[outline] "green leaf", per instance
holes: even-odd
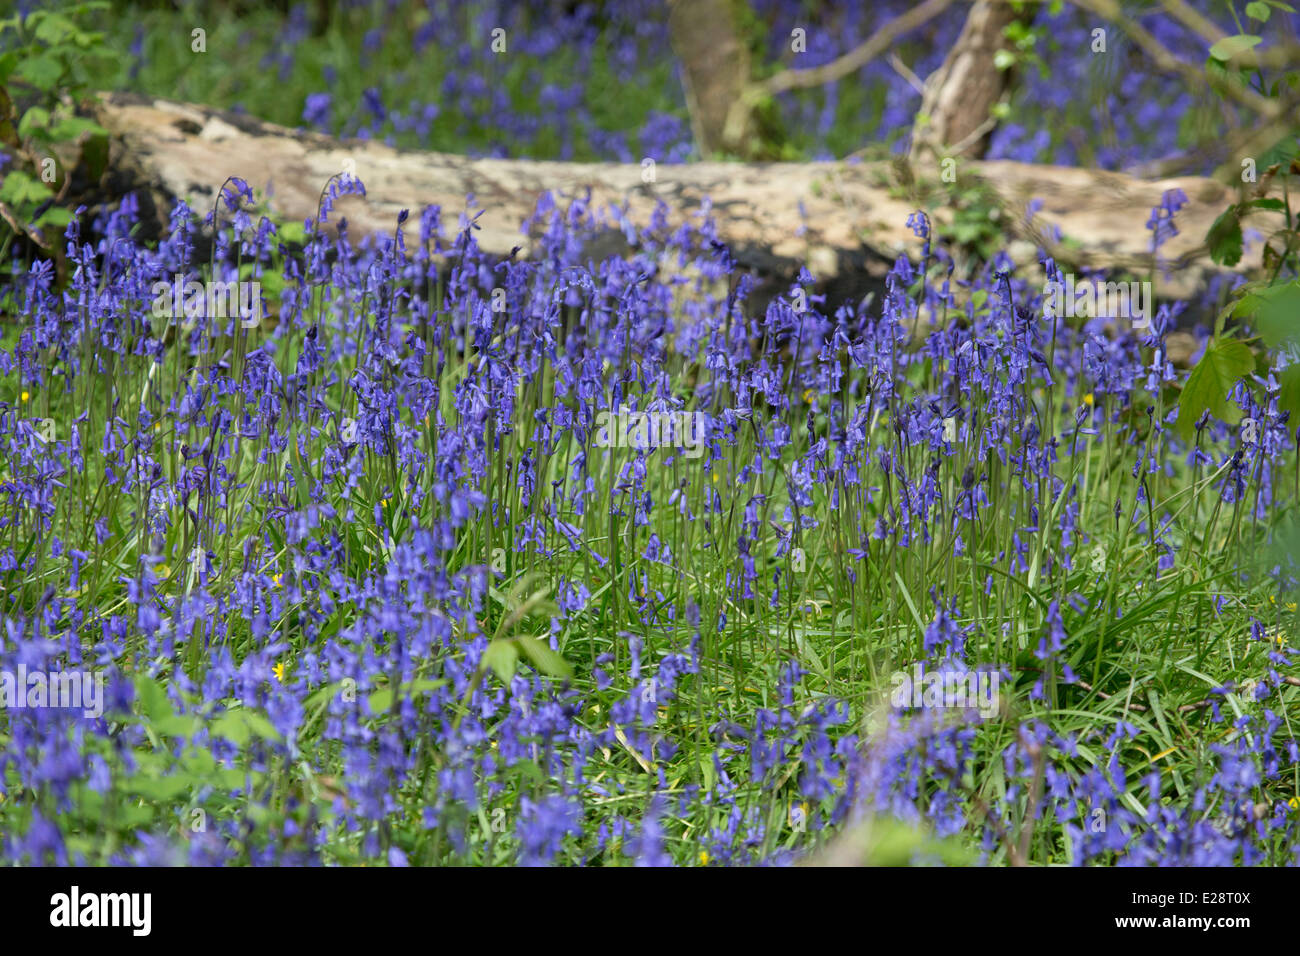
[[[503,682],[508,683],[513,676],[517,667],[519,652],[513,640],[509,639],[500,639],[491,642],[484,652],[480,664],[480,669],[485,670],[490,668]]]
[[[87,133],[97,136],[107,135],[107,130],[91,120],[81,117],[71,116],[61,118],[55,122],[50,131],[51,136],[57,141],[67,141],[74,140]]]
[[[1233,266],[1239,262],[1243,251],[1243,238],[1237,209],[1234,205],[1228,209],[1215,220],[1207,234],[1206,242],[1212,260],[1221,265]]]
[[[1253,19],[1263,22],[1267,22],[1271,14],[1271,9],[1266,3],[1257,1],[1248,3],[1245,8],[1246,14]]]
[[[139,703],[141,714],[153,724],[157,724],[165,719],[173,716],[173,708],[164,688],[160,683],[144,675],[138,675],[135,680],[136,699]]]
[[[282,737],[267,718],[258,712],[240,708],[226,712],[214,721],[211,726],[211,734],[229,739],[242,749],[253,736],[270,741],[279,741]]]
[[[60,44],[72,34],[79,32],[71,20],[58,13],[50,12],[40,23],[34,31],[34,36],[47,46],[54,46]]]
[[[1207,409],[1223,421],[1234,422],[1236,417],[1228,404],[1228,395],[1237,382],[1255,367],[1255,358],[1250,348],[1240,341],[1229,339],[1215,339],[1209,343],[1203,356],[1191,373],[1179,399],[1178,427],[1185,439],[1191,439],[1196,422]]]
[[[48,226],[53,227],[62,232],[74,218],[72,212],[62,207],[52,206],[35,221],[34,225],[42,229]]]
[[[306,240],[306,230],[301,222],[293,221],[289,221],[277,226],[277,230],[281,238],[285,243],[294,244],[305,244]]]
[[[1242,35],[1228,36],[1216,43],[1209,49],[1210,56],[1221,61],[1231,60],[1234,56],[1251,49],[1263,41],[1259,35]]]
[[[200,718],[196,715],[189,714],[185,715],[171,715],[151,723],[154,729],[160,735],[190,739],[197,733],[201,725]]]
[[[49,110],[39,106],[31,106],[23,115],[19,122],[18,131],[20,136],[25,138],[31,136],[34,130],[48,128],[51,117]]]
[[[1279,141],[1267,149],[1257,157],[1257,165],[1259,169],[1266,169],[1274,165],[1286,165],[1300,153],[1300,143],[1294,135],[1287,134],[1283,136]]]
[[[243,748],[248,742],[251,737],[251,731],[247,722],[241,719],[239,710],[223,714],[213,722],[210,729],[213,735],[229,740],[238,747]]]
[[[1285,211],[1286,207],[1284,202],[1281,199],[1269,197],[1252,200],[1242,204],[1242,208],[1264,209],[1269,210]]]
[[[124,786],[128,791],[150,800],[160,801],[171,801],[192,789],[193,781],[186,777],[172,776],[141,776],[132,777]]]
[[[1290,412],[1289,426],[1294,429],[1300,421],[1300,364],[1292,364],[1282,371],[1280,377],[1281,390],[1278,399],[1279,410]]]
[[[19,207],[24,205],[42,202],[50,197],[51,192],[44,183],[20,170],[16,170],[7,174],[0,188],[0,201]]]
[[[521,636],[514,639],[518,642],[519,647],[537,669],[548,676],[569,678],[573,676],[572,668],[556,651],[552,650],[548,643],[536,637],[530,636]]]
[[[447,684],[447,680],[418,679],[401,684],[399,691],[402,699],[408,698],[420,693],[436,689]],[[386,712],[391,708],[393,701],[393,690],[389,688],[383,688],[372,693],[368,699],[370,712],[377,715]]]
[[[1287,344],[1300,341],[1300,279],[1286,283],[1261,289],[1250,298],[1258,300],[1257,310],[1254,316],[1254,325],[1269,348],[1281,348]]]
[[[20,78],[43,92],[51,92],[57,87],[64,71],[64,67],[58,59],[46,54],[43,54],[23,60],[17,69],[16,74]]]

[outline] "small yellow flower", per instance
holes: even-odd
[[[813,394],[813,389],[809,388],[804,391],[803,396],[803,401],[806,403],[811,403]]]
[[[284,663],[277,663],[272,668],[274,676],[278,682],[283,683],[284,681]]]
[[[701,865],[709,865],[710,857],[707,851],[702,850],[699,854],[698,858]]]
[[[1091,408],[1094,404],[1094,397],[1093,393],[1087,393],[1083,398],[1083,403]]]
[[[30,395],[26,390],[21,393],[21,401],[25,403],[25,402],[29,401]]]
[[[281,580],[282,576],[279,574],[275,574],[272,578],[272,583],[274,588],[279,588],[281,584]]]

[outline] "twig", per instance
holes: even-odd
[[[958,143],[948,147],[947,154],[953,156],[961,155],[966,149],[978,141],[995,127],[998,121],[995,116],[990,115],[985,120]]]
[[[897,37],[927,22],[950,6],[954,0],[927,0],[921,4],[888,22],[869,38],[849,52],[822,66],[806,69],[787,69],[770,77],[760,85],[765,93],[774,94],[793,89],[819,86],[849,76],[890,48]]]
[[[1203,70],[1178,59],[1152,34],[1134,20],[1125,15],[1116,0],[1071,0],[1076,6],[1100,16],[1118,25],[1152,60],[1163,71],[1179,74],[1190,83],[1203,89],[1213,89]],[[1222,90],[1230,97],[1270,120],[1281,114],[1281,104],[1246,87],[1230,83],[1223,85]]]
[[[1168,13],[1184,25],[1199,35],[1211,45],[1226,37],[1226,33],[1214,22],[1186,4],[1181,0],[1163,0],[1162,5]]]
[[[896,53],[891,52],[888,58],[889,65],[920,94],[924,95],[924,84],[916,74],[901,60]]]
[[[927,0],[887,23],[861,44],[849,52],[822,66],[805,69],[786,69],[761,82],[749,86],[730,107],[724,126],[724,142],[734,141],[743,127],[747,116],[758,102],[765,97],[794,89],[816,87],[847,77],[890,49],[897,37],[928,22],[952,4],[954,0]]]

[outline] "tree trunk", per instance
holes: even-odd
[[[917,120],[913,130],[909,159],[915,164],[929,162],[935,158],[962,156],[973,159],[982,158],[986,153],[993,126],[990,114],[1008,87],[1010,71],[997,69],[995,55],[1005,44],[1003,30],[1022,15],[1015,12],[1011,4],[994,0],[977,0],[970,10],[960,35],[941,65],[926,81]]]
[[[730,108],[740,97],[750,80],[750,61],[748,49],[741,36],[736,17],[735,0],[670,0],[668,19],[671,43],[682,70],[683,80],[694,136],[702,156],[706,159],[722,151],[739,152],[744,149],[750,130],[748,121],[727,137],[724,132]]]

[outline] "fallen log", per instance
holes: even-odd
[[[674,224],[709,208],[719,235],[742,264],[773,275],[792,274],[804,263],[822,281],[863,270],[878,278],[899,253],[919,256],[920,244],[905,222],[918,205],[911,169],[901,162],[600,164],[470,158],[445,153],[398,150],[373,141],[344,141],[198,105],[107,92],[94,109],[97,121],[111,132],[107,193],[137,190],[160,223],[173,198],[185,198],[197,209],[208,209],[226,176],[243,177],[277,214],[293,221],[315,216],[322,186],[338,172],[352,168],[366,186],[367,197],[347,197],[336,205],[335,218],[346,215],[351,234],[392,234],[399,211],[438,203],[451,224],[470,194],[483,211],[475,239],[489,253],[505,255],[518,246],[526,255],[532,242],[520,229],[548,190],[560,201],[588,196],[591,209],[624,208],[633,223],[646,223],[658,202],[666,203]],[[1118,268],[1146,275],[1154,271],[1146,220],[1167,189],[1182,189],[1190,202],[1177,216],[1178,233],[1161,249],[1161,258],[1178,266],[1167,282],[1156,282],[1160,296],[1187,297],[1217,268],[1206,257],[1202,239],[1214,218],[1237,197],[1211,178],[1185,177],[1146,181],[1119,173],[1005,161],[962,161],[955,168],[959,186],[982,182],[1003,206],[999,226],[1021,238],[1018,264],[1032,264],[1040,244],[1068,267]],[[1253,245],[1236,269],[1247,270],[1260,265],[1260,244]],[[941,223],[951,213],[940,206],[931,213]],[[1025,212],[1035,199],[1043,205],[1031,219]]]

